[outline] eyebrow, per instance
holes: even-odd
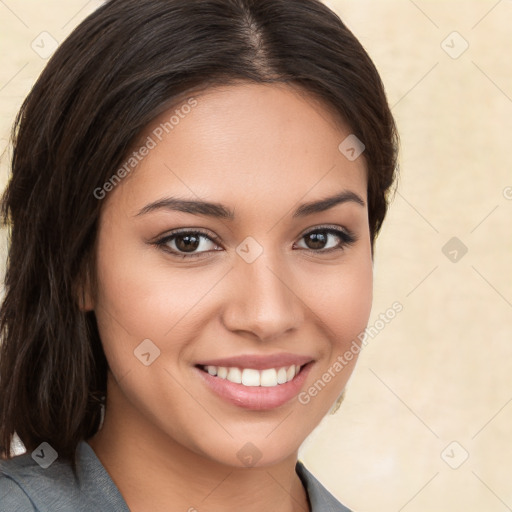
[[[173,197],[168,197],[151,203],[143,207],[135,216],[138,216],[162,209],[178,211],[197,215],[201,215],[229,220],[234,220],[235,216],[233,211],[221,203],[202,201],[204,200],[193,200],[181,199]],[[301,218],[310,215],[328,210],[339,204],[350,202],[357,204],[364,207],[365,203],[359,195],[351,191],[343,191],[339,193],[319,200],[300,205],[293,213],[293,218]]]

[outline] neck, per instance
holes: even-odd
[[[108,397],[113,392],[117,399],[108,402],[103,427],[88,442],[107,471],[126,502],[131,512],[141,512],[147,510],[167,512],[171,503],[173,510],[196,512],[206,510],[213,512],[238,509],[248,512],[259,512],[263,510],[272,510],[276,512],[310,512],[306,491],[295,471],[297,451],[275,465],[263,467],[238,467],[228,466],[189,449],[152,424],[125,399],[119,389],[109,390]]]

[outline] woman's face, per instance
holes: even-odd
[[[367,181],[364,158],[349,159],[337,148],[351,132],[335,122],[330,111],[309,96],[302,95],[287,85],[240,84],[208,90],[162,114],[140,139],[147,149],[137,150],[138,165],[121,180],[105,197],[97,242],[97,289],[90,299],[110,368],[106,419],[120,434],[138,435],[138,443],[157,443],[163,452],[171,445],[227,465],[271,465],[293,454],[333,405],[353,370],[360,343],[357,338],[366,327],[371,308],[372,288],[372,265],[367,206]],[[338,201],[321,202],[338,195]]]

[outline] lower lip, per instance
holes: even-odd
[[[311,362],[301,368],[301,371],[290,381],[286,383],[271,387],[253,386],[246,386],[213,376],[197,367],[195,369],[212,391],[222,398],[235,405],[243,408],[255,410],[266,410],[275,408],[283,405],[298,395],[301,389],[313,363]]]

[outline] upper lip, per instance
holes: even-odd
[[[274,368],[279,368],[294,365],[301,366],[312,361],[313,357],[288,353],[279,353],[270,355],[252,354],[242,355],[219,359],[214,359],[202,361],[196,364],[200,366],[235,367],[260,370]]]

